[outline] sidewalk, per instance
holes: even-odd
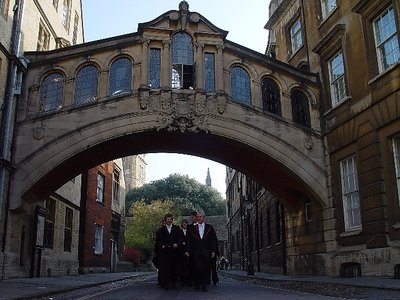
[[[371,277],[365,277],[343,278],[339,277],[317,276],[295,276],[275,274],[256,272],[255,275],[247,275],[246,271],[232,270],[219,270],[220,274],[225,274],[229,276],[244,279],[258,279],[268,281],[279,281],[302,282],[325,283],[338,284],[342,285],[359,287],[370,288],[384,289],[391,290],[396,290],[400,291],[400,279],[391,278]]]
[[[54,295],[59,292],[68,291],[80,288],[89,287],[122,280],[129,278],[139,277],[150,273],[148,272],[131,272],[127,273],[109,273],[89,274],[72,276],[54,277],[28,278],[23,278],[4,280],[0,281],[0,300],[7,299],[32,299]],[[348,286],[383,289],[400,291],[400,279],[388,278],[358,277],[356,278],[344,278],[321,276],[289,276],[256,272],[255,275],[247,275],[245,271],[231,270],[220,270],[219,274],[240,279],[255,279],[268,281],[293,282],[333,283]]]
[[[79,275],[70,276],[52,277],[28,278],[22,278],[2,280],[0,282],[0,300],[7,299],[32,299],[54,295],[59,292],[68,291],[72,291],[72,290],[86,287],[90,287],[112,282],[123,280],[128,278],[139,277],[150,272],[130,272],[128,273],[102,273]]]

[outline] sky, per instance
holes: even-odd
[[[83,13],[85,42],[136,32],[138,24],[150,21],[170,10],[177,10],[181,0],[147,0],[141,1],[133,0],[83,0]],[[265,52],[268,36],[268,32],[264,27],[268,19],[268,0],[253,0],[249,1],[237,0],[187,0],[190,12],[197,12],[221,29],[229,32],[227,39],[261,53]],[[226,190],[225,181],[225,166],[215,162],[197,157],[185,155],[165,154],[146,154],[147,166],[146,173],[146,182],[161,179],[175,173],[186,175],[204,184],[207,173],[209,167],[212,181],[212,186],[218,190],[224,198]]]

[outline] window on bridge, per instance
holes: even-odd
[[[172,41],[172,75],[171,80],[172,88],[177,89],[193,89],[195,86],[195,69],[193,45],[192,38],[189,34],[183,32],[179,32],[174,35]]]
[[[88,65],[80,69],[76,77],[75,86],[75,104],[79,105],[87,103],[95,100],[97,96],[98,82],[99,72],[96,67],[92,65]]]
[[[309,106],[309,101],[306,95],[301,91],[297,89],[296,89],[292,91],[291,96],[292,114],[293,118],[293,122],[298,124],[299,125],[309,128],[311,128],[311,124]]]
[[[131,91],[132,73],[132,61],[124,56],[123,58],[119,58],[115,60],[112,64],[110,68],[109,81],[109,95],[115,95],[120,93],[129,92]]]
[[[214,53],[205,53],[204,58],[204,64],[205,68],[204,69],[205,87],[205,91],[207,92],[211,92],[215,91],[215,57]]]
[[[251,91],[250,78],[246,70],[241,67],[236,66],[231,69],[231,93],[233,100],[245,104],[251,104]]]
[[[149,77],[150,81],[149,82],[149,86],[152,88],[158,88],[160,87],[160,83],[161,63],[161,49],[157,48],[151,48],[150,51],[150,57],[149,72],[150,76]]]
[[[273,79],[267,78],[263,78],[261,83],[262,93],[263,110],[279,116],[281,116],[281,103],[280,90],[278,85]]]
[[[41,84],[40,89],[40,111],[44,112],[59,109],[62,105],[63,94],[64,88],[64,80],[65,82],[64,76],[60,73],[55,72],[51,74],[44,78]]]

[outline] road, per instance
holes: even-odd
[[[191,299],[200,299],[204,300],[211,299],[249,300],[256,299],[320,299],[344,299],[331,297],[277,289],[258,285],[223,277],[216,286],[209,286],[207,292],[196,291],[192,288],[186,287],[179,287],[174,290],[165,290],[156,285],[156,278],[152,275],[140,281],[128,279],[120,282],[106,284],[101,286],[78,290],[64,294],[57,295],[46,299],[57,300],[70,300],[103,299],[101,300],[136,299],[164,299],[180,299],[184,300]]]

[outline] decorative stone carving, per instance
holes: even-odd
[[[169,13],[169,18],[174,21],[177,21],[179,18],[179,12],[177,11],[173,11]]]
[[[43,127],[35,127],[33,128],[32,129],[33,137],[37,140],[41,140],[44,136],[45,132],[45,128]]]
[[[223,94],[218,94],[216,98],[216,107],[219,114],[223,114],[225,111],[227,105],[227,101],[226,96],[222,95]]]
[[[195,23],[199,22],[200,18],[200,16],[196,13],[190,13],[189,18],[192,23]]]
[[[313,142],[311,137],[310,136],[306,136],[304,139],[304,146],[307,150],[311,150],[313,147]]]
[[[150,97],[148,89],[142,89],[140,90],[139,91],[139,100],[140,108],[143,110],[148,108],[149,104]]]

